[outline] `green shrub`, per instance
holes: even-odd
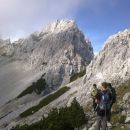
[[[41,92],[46,88],[44,87],[48,84],[46,84],[46,80],[42,78],[41,77],[38,81],[37,79],[37,82],[32,83],[32,85],[24,90],[24,91],[17,96],[17,98],[20,98],[28,94],[30,94],[34,92],[37,94],[41,94]]]
[[[124,45],[128,44],[128,40],[124,40],[123,42],[123,46]]]
[[[127,82],[122,84],[116,89],[117,95],[117,102],[113,105],[112,110],[113,111],[112,114],[112,123],[115,124],[115,123],[124,124],[125,122],[126,116],[121,115],[121,111],[123,110],[122,102],[123,104],[123,96],[128,92],[130,92],[130,81]],[[124,129],[119,128],[122,130]],[[116,130],[116,128],[113,129]]]
[[[112,116],[112,123],[114,124],[118,123],[123,124],[125,123],[126,116],[124,116],[118,113],[113,113]]]
[[[64,86],[66,87],[63,87],[56,92],[52,94],[51,94],[42,100],[40,102],[38,105],[32,107],[20,114],[20,117],[26,117],[33,114],[43,107],[44,106],[48,105],[48,104],[59,97],[71,88]]]
[[[120,119],[119,123],[124,124],[126,119],[126,116],[125,115],[121,115],[120,118]]]
[[[86,70],[82,70],[81,72],[73,74],[70,78],[70,82],[72,82],[81,77],[85,75],[86,74]]]
[[[15,126],[17,127],[10,129],[13,130],[74,130],[74,128],[78,128],[84,124],[85,124],[87,120],[86,121],[85,114],[82,107],[80,105],[76,100],[77,99],[74,99],[70,107],[66,107],[58,109],[54,109],[50,112],[46,118],[43,115],[43,119],[35,123],[30,125],[31,126],[26,125],[20,126]]]
[[[120,112],[120,105],[118,103],[114,103],[113,107],[112,108],[113,113],[117,113],[116,114]]]

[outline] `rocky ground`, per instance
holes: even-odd
[[[111,122],[108,122],[107,125],[109,130],[129,130],[130,128],[130,91],[129,93],[130,89],[130,81],[126,82],[122,84],[116,89],[117,95],[117,100],[115,104],[113,105],[112,110],[112,115]],[[96,114],[97,113],[93,112],[92,105],[92,101],[90,101],[89,104],[87,104],[84,108],[84,109],[86,113],[87,118],[88,116],[88,121],[87,125],[82,129],[85,130],[95,130],[96,122]]]

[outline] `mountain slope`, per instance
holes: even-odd
[[[82,32],[78,28],[75,22],[71,20],[60,20],[62,21],[57,21],[49,25],[40,32],[36,32],[31,34],[31,35],[24,39],[20,39],[12,44],[9,40],[3,41],[5,40],[0,40],[0,81],[1,85],[0,98],[0,105],[1,105],[17,96],[34,82],[38,80],[44,74],[45,74],[44,78],[47,83],[46,91],[42,93],[45,94],[57,89],[60,86],[70,82],[70,78],[73,74],[85,69],[86,65],[88,65],[93,57],[93,49],[89,40],[86,40]]]
[[[99,86],[101,82],[106,81],[111,82],[112,84],[117,86],[118,85],[130,79],[130,30],[125,30],[122,32],[120,32],[108,38],[103,48],[99,53],[92,61],[86,69],[86,75],[84,76],[83,83],[80,90],[79,89],[80,95],[80,102],[84,102],[86,99],[88,94],[90,93],[92,84],[96,82]],[[89,88],[89,92],[88,90]]]

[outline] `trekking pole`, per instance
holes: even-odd
[[[107,108],[105,106],[105,113],[106,125],[106,130],[108,130],[107,121]]]

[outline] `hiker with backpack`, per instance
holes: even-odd
[[[93,100],[93,110],[96,111],[97,105],[96,100],[98,99],[100,90],[98,89],[96,84],[93,84],[93,89],[91,93],[91,96]]]
[[[112,97],[111,108],[113,105],[116,101],[116,91],[114,87],[112,87],[111,83],[108,83],[108,88],[111,94],[112,94]]]
[[[110,111],[108,119],[109,123],[111,119],[111,109],[113,105],[116,101],[116,91],[114,87],[112,87],[111,83],[108,83],[108,89],[112,96],[110,108]]]
[[[108,89],[108,84],[105,82],[104,82],[101,84],[102,88],[102,89],[99,95],[98,99],[96,99],[96,102],[98,106],[96,111],[97,113],[97,120],[96,129],[94,130],[100,130],[101,127],[101,130],[106,130],[107,128],[107,120],[109,116],[111,104],[112,99],[112,95]]]

